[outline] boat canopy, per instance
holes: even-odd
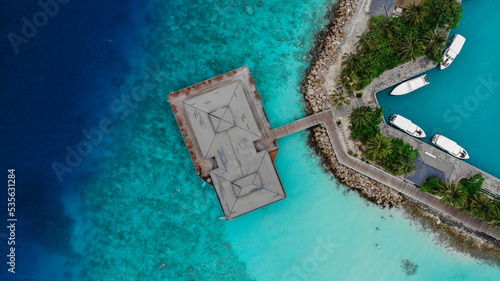
[[[459,155],[461,151],[462,148],[455,142],[443,136],[439,136],[436,140],[436,144],[446,150],[455,155]]]
[[[459,54],[457,53],[456,53],[452,50],[451,49],[447,51],[446,54],[448,56],[454,59]]]
[[[410,133],[413,134],[416,132],[418,127],[415,124],[411,123],[407,128],[406,130]]]
[[[409,132],[409,133],[413,133],[417,130],[417,126],[414,124],[409,120],[404,117],[398,115],[392,120],[392,124],[400,128]]]
[[[449,48],[449,51],[453,51],[455,57],[460,52],[466,40],[464,37],[458,34],[454,37],[454,38]],[[451,54],[450,55],[451,57]]]
[[[409,82],[409,84],[411,89],[414,90],[424,86],[425,84],[425,80],[423,79],[415,79]]]

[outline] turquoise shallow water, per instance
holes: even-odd
[[[403,280],[498,280],[499,269],[447,250],[436,241],[433,235],[419,227],[397,210],[382,210],[365,202],[355,193],[345,193],[345,188],[323,172],[318,160],[306,145],[307,133],[301,133],[282,139],[276,165],[287,194],[287,199],[229,222],[215,220],[222,213],[214,191],[210,187],[202,189],[167,101],[166,94],[246,64],[250,66],[273,128],[302,116],[303,102],[297,88],[307,66],[308,51],[312,48],[314,33],[322,28],[326,22],[323,18],[328,1],[248,2],[221,1],[177,1],[155,2],[152,13],[145,20],[150,26],[146,36],[136,43],[143,48],[148,65],[161,70],[164,82],[136,107],[93,156],[94,169],[77,183],[78,192],[67,195],[68,211],[74,216],[76,224],[72,241],[79,258],[71,261],[82,269],[74,280]],[[416,276],[407,276],[401,267],[402,258],[419,265]],[[144,71],[139,65],[130,70],[130,79],[122,86],[137,84]]]
[[[500,18],[496,12],[500,7],[500,2],[491,0],[465,1],[463,5],[465,9],[461,23],[457,30],[452,31],[450,39],[457,33],[461,34],[466,38],[466,42],[462,50],[450,67],[442,71],[437,68],[427,72],[430,84],[410,94],[398,97],[389,96],[391,88],[378,93],[377,97],[381,106],[385,108],[385,115],[386,119],[394,113],[401,114],[423,128],[428,137],[424,141],[430,143],[430,138],[435,134],[442,134],[452,139],[467,150],[471,158],[467,162],[495,176],[500,178],[500,149],[497,142],[500,137],[500,128],[498,124],[500,117],[499,107],[500,103],[500,56],[498,49],[500,42]],[[487,21],[480,21],[479,18],[487,18]],[[490,8],[484,10],[485,5]]]
[[[397,210],[380,209],[370,203],[368,204],[354,192],[345,193],[345,188],[318,169],[319,162],[304,143],[306,133],[295,135],[282,139],[276,165],[288,195],[287,199],[227,223],[226,232],[233,249],[239,254],[240,259],[246,262],[248,272],[259,280],[468,280],[498,280],[499,269],[480,264],[460,254],[449,251],[442,247],[433,235],[416,224]],[[418,265],[417,275],[407,276],[400,264],[404,258]]]

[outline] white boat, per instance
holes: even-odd
[[[410,135],[418,138],[422,138],[426,137],[426,135],[424,131],[418,126],[413,123],[408,119],[400,115],[394,114],[389,118],[390,124],[400,129],[406,133]]]
[[[437,134],[432,138],[432,143],[439,147],[440,148],[446,151],[453,156],[460,159],[468,159],[470,158],[466,150],[464,149],[455,142],[441,135]]]
[[[428,84],[429,84],[429,82],[426,76],[426,74],[423,75],[418,77],[417,77],[402,83],[395,88],[390,94],[391,95],[403,95],[409,93],[418,89]]]
[[[440,69],[442,70],[448,67],[453,61],[460,52],[466,40],[462,35],[458,34],[456,34],[453,38],[451,43],[449,47],[446,50],[443,56],[443,62],[440,63]]]

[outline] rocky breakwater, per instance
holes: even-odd
[[[314,113],[317,113],[332,107],[331,98],[328,94],[328,90],[325,83],[326,79],[332,79],[332,77],[325,77],[328,70],[331,66],[341,67],[341,61],[339,61],[339,53],[346,37],[345,31],[357,19],[353,16],[357,14],[362,7],[356,3],[363,0],[342,0],[334,5],[333,17],[330,23],[323,32],[316,45],[316,51],[315,56],[308,71],[303,83],[302,91],[307,101],[308,108]],[[329,137],[325,128],[319,126],[313,129],[313,134],[312,138],[317,150],[326,160],[329,164],[329,167],[336,177],[345,185],[359,191],[363,195],[372,202],[385,206],[393,206],[405,203],[403,195],[386,186],[375,181],[368,177],[340,164],[337,159]]]
[[[329,137],[325,128],[321,126],[318,126],[313,129],[313,139],[317,147],[323,156],[329,163],[329,167],[333,172],[337,179],[347,186],[355,189],[372,202],[385,206],[393,206],[406,203],[403,195],[385,185],[371,179],[347,167],[340,164],[337,159]]]
[[[324,86],[326,73],[328,67],[337,62],[339,50],[346,36],[344,29],[350,21],[354,20],[353,16],[357,10],[357,2],[360,0],[342,0],[334,5],[334,9],[332,13],[333,17],[329,25],[323,30],[322,35],[319,39],[316,45],[316,52],[312,63],[303,82],[302,90],[309,107],[315,113],[320,112],[329,108],[332,106],[327,90]]]

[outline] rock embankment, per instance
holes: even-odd
[[[345,29],[356,19],[352,17],[362,8],[355,3],[361,0],[342,0],[335,5],[334,18],[326,29],[319,45],[317,44],[318,51],[303,82],[303,92],[309,108],[314,113],[320,112],[332,107],[328,93],[328,89],[325,88],[326,75],[328,68],[337,63],[340,68],[338,61],[340,56],[339,52],[346,36]],[[329,138],[325,128],[319,126],[313,129],[313,140],[318,150],[328,162],[330,167],[336,178],[340,180],[343,184],[357,190],[371,201],[386,206],[394,206],[404,203],[404,196],[385,185],[379,183],[351,169],[340,164],[337,159]]]
[[[325,76],[326,70],[333,64],[337,62],[339,51],[346,36],[345,28],[353,18],[357,7],[356,0],[342,0],[334,5],[334,16],[331,22],[325,29],[322,37],[316,46],[319,50],[314,59],[303,82],[303,91],[309,107],[314,113],[320,112],[332,107],[327,90],[324,85],[326,81]]]
[[[340,164],[337,159],[329,137],[325,128],[321,126],[318,126],[313,129],[313,138],[316,146],[327,161],[336,178],[345,185],[357,190],[368,199],[373,202],[385,206],[393,206],[406,203],[403,195],[397,192],[393,189],[353,170]]]

